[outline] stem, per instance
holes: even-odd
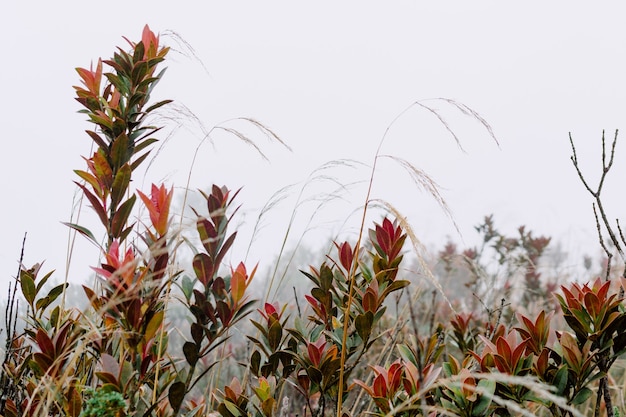
[[[346,354],[347,337],[350,320],[350,310],[352,303],[357,270],[361,244],[364,229],[367,210],[372,188],[376,165],[378,158],[378,151],[374,160],[364,207],[359,234],[353,257],[353,261],[349,275],[349,284],[348,299],[344,311],[344,317],[341,352],[340,357],[340,363],[338,387],[337,408],[337,417],[342,417],[342,409],[343,401]],[[325,398],[322,394],[321,399]]]
[[[6,333],[5,354],[3,361],[2,368],[4,370],[10,358],[14,353],[12,347],[12,343],[15,337],[18,309],[15,305],[16,303],[16,294],[17,286],[23,263],[26,238],[27,234],[25,233],[23,238],[18,267],[18,271],[12,288],[10,283],[8,292],[10,297],[5,310],[5,329]],[[2,372],[0,379],[0,413],[4,414],[7,399],[11,393],[9,378],[7,372]]]
[[[436,311],[436,303],[437,291],[433,289],[432,294],[432,302],[431,300],[432,306],[432,313],[430,318],[429,333],[432,334],[433,332],[437,309]]]
[[[419,337],[417,322],[414,312],[413,308],[413,304],[411,301],[410,291],[407,291],[407,295],[409,296],[409,311],[414,334],[416,346],[417,354],[418,380],[421,389],[424,385],[423,374],[423,369],[424,365],[422,361],[423,359],[423,354]],[[420,402],[423,410],[425,406],[425,399],[422,395]]]
[[[610,391],[608,383],[608,377],[606,374],[605,376],[601,378],[600,384],[604,386],[603,390],[604,396],[604,401],[607,414],[607,417],[614,417],[614,413]]]
[[[358,266],[358,262],[365,224],[366,216],[372,190],[377,163],[380,156],[380,151],[389,131],[398,119],[416,105],[422,106],[418,101],[404,109],[387,127],[379,143],[374,159],[368,185],[358,238],[353,256],[353,263],[348,278],[350,283],[347,303],[344,312],[344,322],[342,340],[342,347],[340,357],[339,382],[337,404],[337,417],[342,417],[342,411],[344,387],[344,377],[345,369],[347,336],[349,324],[350,313],[350,309],[353,299],[354,286],[356,279],[356,273]]]

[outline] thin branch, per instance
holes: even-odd
[[[605,244],[602,234],[600,221],[598,215],[595,204],[593,204],[593,209],[594,215],[596,222],[596,226],[598,234],[599,242],[607,257],[607,261],[606,272],[605,280],[608,281],[610,276],[611,263],[613,255],[609,250]]]
[[[620,238],[623,244],[626,245],[626,241],[624,237],[624,236],[620,223],[619,219],[616,219],[616,222]]]
[[[581,181],[589,193],[595,198],[597,198],[597,194],[591,188],[585,179],[579,167],[578,162],[575,146],[570,132],[569,136],[570,142],[572,149],[573,155],[569,158],[571,159],[574,166]]]
[[[570,158],[583,185],[592,196],[595,201],[593,208],[601,246],[607,254],[609,261],[609,265],[606,278],[608,280],[609,274],[611,255],[606,246],[602,237],[600,218],[606,229],[611,241],[615,247],[622,260],[626,264],[626,257],[623,249],[622,244],[626,245],[623,238],[623,234],[619,231],[620,238],[622,239],[621,243],[617,237],[611,224],[608,219],[601,200],[601,194],[606,177],[613,165],[618,134],[617,129],[612,143],[607,163],[607,155],[605,135],[604,130],[602,133],[602,172],[597,187],[594,191],[584,177],[580,169],[574,143],[570,132],[569,138],[572,149],[572,155]]]
[[[614,413],[611,396],[609,387],[608,382],[608,376],[606,375],[601,378],[600,383],[600,384],[604,386],[603,394],[606,412],[607,412],[607,417],[614,417]]]
[[[16,293],[21,272],[23,266],[26,238],[27,234],[25,233],[23,238],[18,267],[18,271],[12,286],[10,282],[8,291],[9,297],[5,312],[6,339],[5,350],[5,356],[3,360],[2,369],[4,370],[11,357],[14,353],[12,343],[15,338],[19,304],[16,307]],[[0,399],[0,413],[4,413],[5,408],[9,393],[9,381],[7,372],[2,372],[0,380],[0,392],[2,393]]]

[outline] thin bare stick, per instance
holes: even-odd
[[[597,211],[595,203],[593,205],[593,209],[599,241],[599,242],[607,257],[607,261],[605,281],[609,281],[612,260],[613,254],[607,247],[605,243],[602,235],[601,226]]]
[[[601,194],[607,175],[613,165],[618,134],[616,129],[614,138],[611,145],[610,153],[607,160],[607,150],[605,136],[605,131],[602,132],[602,172],[597,186],[595,190],[591,188],[580,169],[574,143],[570,132],[569,138],[572,149],[572,155],[570,158],[580,179],[587,191],[591,194],[595,201],[593,209],[601,245],[607,255],[609,263],[608,262],[606,278],[608,280],[610,272],[610,263],[612,256],[605,244],[602,235],[601,218],[611,241],[615,247],[625,265],[626,265],[626,257],[623,249],[622,244],[626,245],[618,225],[618,229],[621,241],[617,237],[610,222],[609,221],[602,203]]]

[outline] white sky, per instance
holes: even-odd
[[[249,148],[223,133],[213,135],[214,146],[203,145],[191,181],[192,189],[222,182],[233,188],[244,186],[240,199],[246,225],[251,226],[257,211],[279,188],[305,179],[313,170],[328,161],[347,158],[370,164],[382,135],[392,120],[414,101],[439,97],[451,98],[474,108],[491,124],[501,145],[500,150],[482,127],[442,103],[426,102],[443,111],[468,153],[459,152],[453,140],[430,113],[416,108],[405,114],[391,129],[381,152],[402,157],[430,174],[443,188],[443,194],[467,243],[476,238],[472,228],[487,214],[494,213],[497,224],[510,233],[523,223],[540,234],[552,235],[568,251],[597,253],[597,242],[590,201],[569,162],[568,131],[574,135],[583,167],[593,179],[599,176],[600,135],[603,128],[611,139],[616,128],[623,127],[626,92],[626,27],[623,23],[626,7],[622,2],[510,2],[493,1],[419,2],[316,2],[306,6],[294,1],[251,2],[173,2],[147,1],[92,3],[86,1],[69,8],[57,2],[8,2],[0,15],[2,105],[0,115],[4,152],[0,153],[3,201],[0,211],[4,232],[0,241],[0,269],[4,282],[14,275],[23,233],[28,232],[26,264],[46,259],[46,268],[59,270],[58,279],[63,277],[68,232],[60,222],[69,220],[74,190],[72,169],[84,168],[80,155],[88,155],[91,141],[83,131],[90,128],[75,103],[72,85],[79,83],[74,67],[87,67],[100,56],[110,58],[115,46],[124,46],[123,36],[138,40],[144,23],[163,34],[162,40],[181,53],[171,52],[167,73],[156,94],[189,108],[207,129],[233,117],[253,117],[273,129],[293,150],[293,154],[267,141],[261,134],[252,135],[272,162],[266,163]],[[387,159],[379,167],[373,197],[385,199],[403,211],[424,243],[441,243],[448,235],[459,241],[453,226],[427,195],[418,191],[404,172]],[[135,182],[146,191],[152,181],[184,186],[194,152],[202,136],[200,126],[172,112],[187,127],[175,131],[146,175]],[[249,256],[252,262],[270,263],[282,240],[294,201],[287,201],[273,212]],[[352,188],[345,201],[326,209],[314,224],[323,235],[337,232],[349,213],[362,205],[365,189],[361,186]],[[609,217],[624,217],[623,177],[626,172],[626,145],[619,143],[616,166],[605,187]],[[84,281],[92,274],[86,265],[95,265],[97,253],[90,248],[77,250],[70,274],[72,281]],[[328,171],[343,182],[368,179],[367,169]],[[294,235],[301,235],[311,203],[298,214]],[[194,49],[196,59],[174,36],[164,36],[174,31]],[[247,243],[244,235],[237,250],[244,254]],[[347,220],[351,231],[357,218]]]

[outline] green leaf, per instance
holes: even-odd
[[[373,313],[369,311],[365,313],[358,315],[355,320],[355,326],[358,334],[360,338],[364,341],[368,340],[371,333],[373,322]]]
[[[300,272],[312,281],[315,285],[319,286],[320,284],[318,279],[313,275],[303,270],[300,270]]]
[[[320,273],[320,287],[324,292],[328,292],[331,289],[332,285],[333,276],[331,268],[324,264],[321,268]]]
[[[58,298],[69,285],[69,283],[66,283],[58,285],[50,290],[47,296],[42,299],[37,301],[37,305],[38,309],[45,309]],[[41,306],[40,303],[41,300],[46,300],[45,302],[41,302]]]
[[[132,224],[121,232],[119,237],[119,241],[125,241],[128,236],[133,229],[135,223],[132,223]]]
[[[138,84],[146,77],[148,70],[148,66],[147,62],[143,61],[138,61],[135,65],[132,71],[131,77],[134,84]],[[140,52],[140,54],[143,58],[143,51],[139,51],[139,45],[138,43],[135,53]]]
[[[396,346],[400,355],[405,362],[409,362],[415,365],[418,365],[416,358],[412,350],[407,346],[403,344],[400,344]]]
[[[109,82],[123,95],[125,96],[129,94],[128,84],[124,78],[112,73],[105,73],[104,75],[108,78]],[[107,61],[107,64],[110,65],[109,61]]]
[[[37,300],[35,304],[35,310],[37,311],[41,311],[47,307],[51,302],[50,298],[47,296]]]
[[[140,113],[141,108],[146,101],[148,101],[147,95],[141,92],[136,92],[129,97],[128,103],[129,109],[134,112],[130,113],[131,120],[134,120]]]
[[[202,340],[204,337],[204,329],[201,324],[196,323],[192,323],[190,328],[190,332],[194,341],[198,346],[201,345]]]
[[[232,245],[236,237],[237,233],[238,232],[234,232],[222,243],[220,242],[222,246],[217,255],[215,259],[215,264],[219,265]]]
[[[263,411],[263,413],[267,416],[272,416],[275,405],[276,400],[273,399],[275,398],[269,397],[262,402],[261,407]]]
[[[275,321],[269,329],[268,334],[268,343],[270,348],[274,353],[278,348],[282,338],[282,327],[279,321]]]
[[[181,381],[177,381],[170,386],[168,393],[168,399],[171,406],[174,410],[178,411],[181,405],[183,400],[186,393],[186,389],[185,384]]]
[[[36,292],[38,293],[52,275],[54,271],[55,270],[48,272],[44,277],[40,279],[36,286]]]
[[[102,308],[102,304],[99,298],[94,291],[90,288],[83,285],[83,291],[85,291],[85,294],[91,305],[97,313],[100,313],[100,309]]]
[[[34,279],[33,275],[30,272],[22,270],[20,276],[20,282],[23,296],[32,308],[37,293],[36,291]]]
[[[57,306],[51,311],[50,315],[49,322],[53,324],[55,327],[58,322],[60,311],[60,310],[59,306]]]
[[[170,103],[174,101],[172,100],[163,100],[152,105],[145,110],[145,113],[148,113],[162,106]]]
[[[95,372],[96,377],[102,381],[103,383],[110,384],[110,385],[116,387],[118,391],[119,389],[119,382],[116,377],[112,374],[108,372]]]
[[[256,300],[251,300],[238,307],[232,318],[233,322],[236,322],[251,313],[257,302]]]
[[[82,235],[89,239],[92,242],[98,246],[100,246],[99,245],[95,237],[91,231],[84,227],[77,224],[66,222],[62,222],[62,224],[71,228],[78,232]]]
[[[115,175],[112,186],[111,195],[111,207],[116,210],[119,203],[122,199],[128,188],[130,181],[132,172],[129,164],[124,164]]]
[[[251,356],[250,365],[252,374],[258,377],[259,375],[259,370],[260,366],[261,356],[260,352],[256,349]]]
[[[96,193],[96,194],[100,195],[102,194],[102,190],[100,185],[98,182],[96,177],[90,173],[80,170],[74,170],[75,173],[82,179],[92,186],[92,187]]]
[[[156,76],[151,79],[151,83],[147,91],[148,96],[149,95],[157,84],[158,84],[160,80],[164,74],[166,72],[167,68],[163,68]],[[164,58],[156,58],[150,61],[151,65],[152,66],[164,60]]]
[[[191,296],[193,292],[194,282],[189,276],[185,275],[182,277],[181,288],[186,299],[188,303],[189,302],[191,298]]]
[[[567,388],[568,376],[568,370],[566,365],[562,365],[556,373],[554,377],[553,384],[556,388],[556,393],[562,396]]]
[[[98,152],[94,153],[92,159],[95,170],[95,175],[102,184],[104,184],[105,191],[108,192],[112,184],[113,178],[113,172],[109,163],[106,157],[106,153],[104,153],[109,151],[100,149]]]
[[[228,412],[234,417],[242,417],[243,415],[237,406],[227,399],[226,399],[223,404],[227,409]]]
[[[575,396],[572,400],[572,405],[579,405],[587,401],[592,394],[593,394],[592,390],[586,387],[583,387]]]
[[[383,292],[381,296],[382,299],[384,299],[391,293],[407,286],[410,284],[410,281],[404,280],[398,280],[393,282],[383,291]]]
[[[133,61],[139,61],[145,65],[147,69],[147,62],[143,61],[144,54],[145,52],[145,48],[149,48],[151,46],[149,45],[144,45],[142,40],[142,42],[137,43],[134,47],[133,57]],[[134,72],[137,65],[133,68],[133,72]]]
[[[164,313],[163,309],[155,313],[148,323],[145,330],[144,337],[147,343],[148,342],[153,339],[161,325],[163,321]]]
[[[307,373],[312,382],[318,385],[322,382],[323,376],[322,372],[318,369],[313,366],[309,366],[306,370]]]
[[[106,143],[96,132],[92,131],[86,130],[86,132],[98,146],[98,147],[103,149],[107,149],[108,147]]]
[[[445,376],[446,377],[450,378],[453,374],[452,365],[448,362],[444,362],[442,365],[443,372]]]
[[[199,358],[198,349],[197,345],[193,342],[188,341],[184,343],[183,348],[183,352],[186,359],[190,366],[194,367]]]
[[[271,354],[271,352],[269,352],[263,343],[257,339],[249,335],[246,335],[246,337],[250,340],[263,351],[266,356],[270,356]]]
[[[134,154],[136,154],[145,149],[149,146],[159,141],[155,138],[142,137],[142,138],[137,139],[135,142]],[[161,129],[154,129],[147,133],[147,135],[155,134],[153,133],[156,131]]]
[[[321,366],[321,368],[323,375],[323,382],[322,382],[324,386],[328,386],[330,383],[332,377],[334,376],[341,366],[341,362],[340,358],[332,360],[324,360]]]
[[[88,115],[92,122],[98,125],[104,130],[111,130],[112,126],[111,120],[107,117],[100,116],[93,113],[89,113]]]
[[[474,405],[472,409],[472,416],[486,416],[491,414],[489,410],[496,387],[496,382],[493,380],[487,379],[483,379],[478,382],[477,387],[480,393],[480,398]]]
[[[268,331],[265,329],[263,325],[254,320],[250,320],[250,321],[261,333],[267,340],[268,337]]]
[[[77,182],[74,183],[80,187],[83,191],[84,194],[92,205],[92,207],[98,216],[103,225],[108,226],[108,218],[103,206],[100,200],[83,185]],[[81,230],[75,229],[79,231]]]
[[[314,288],[311,290],[311,294],[316,300],[325,305],[327,301],[330,296],[327,292],[320,288]]]
[[[149,150],[134,160],[131,164],[131,170],[136,170],[139,165],[147,158],[151,151]]]
[[[134,193],[130,198],[123,203],[121,205],[117,210],[113,218],[111,228],[111,233],[114,238],[119,238],[123,231],[126,224],[131,213],[136,200],[136,196]]]
[[[131,379],[136,373],[134,369],[132,364],[127,360],[123,360],[122,364],[121,365],[120,380],[122,384],[127,385],[130,381]]]

